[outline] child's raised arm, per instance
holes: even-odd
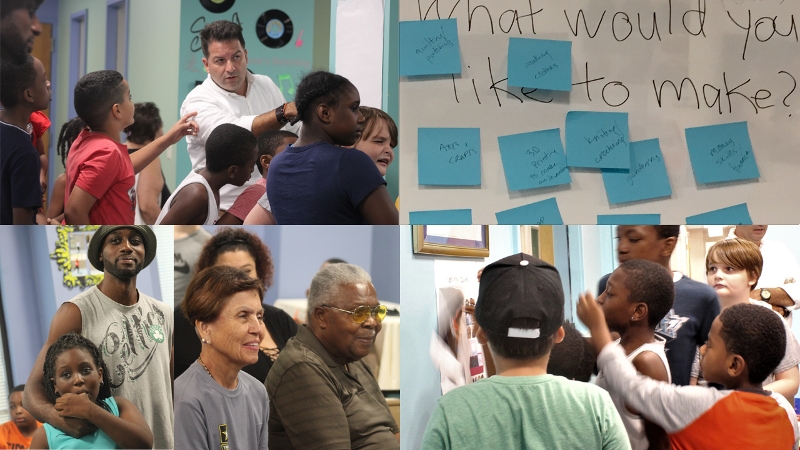
[[[197,135],[198,129],[198,125],[193,119],[197,112],[192,112],[185,115],[177,122],[163,135],[141,149],[130,155],[131,160],[135,173],[139,173],[170,146],[176,143],[185,136],[190,135]]]
[[[153,434],[138,408],[130,401],[121,397],[114,397],[119,410],[119,418],[113,414],[90,400],[86,394],[65,394],[57,399],[55,407],[61,417],[74,417],[84,419],[94,424],[121,448],[132,449],[153,449]]]

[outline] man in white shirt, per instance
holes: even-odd
[[[761,275],[755,289],[751,293],[751,298],[766,301],[772,305],[791,325],[791,313],[800,300],[800,266],[794,256],[785,244],[764,238],[769,225],[759,225],[743,226],[735,226],[727,238],[739,238],[747,240],[759,245],[764,263]]]
[[[206,24],[200,34],[204,66],[209,75],[203,83],[192,90],[182,104],[181,111],[197,111],[196,121],[200,129],[199,133],[187,140],[187,148],[192,164],[192,171],[205,168],[205,141],[218,124],[232,123],[250,130],[257,137],[265,131],[281,129],[297,116],[294,102],[287,103],[279,88],[269,77],[250,73],[247,69],[248,58],[241,26],[225,19]],[[242,191],[262,177],[255,168],[250,180],[242,187],[227,185],[220,190],[220,210],[227,210]],[[299,126],[287,128],[296,132]]]

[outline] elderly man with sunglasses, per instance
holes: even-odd
[[[370,276],[360,267],[348,264],[331,264],[320,270],[313,278],[309,292],[308,324],[298,329],[297,335],[288,342],[270,371],[265,384],[270,398],[269,431],[270,448],[283,449],[327,448],[398,449],[399,429],[369,367],[361,359],[368,355],[386,314],[386,307],[379,304]]]

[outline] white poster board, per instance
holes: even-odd
[[[382,88],[384,21],[384,7],[383,0],[338,0],[336,15],[335,64],[335,72],[349,79],[359,90],[361,105],[382,108]]]
[[[498,223],[494,213],[555,197],[564,223],[594,224],[601,214],[660,214],[661,223],[686,223],[686,217],[745,202],[755,223],[797,223],[800,219],[800,197],[797,192],[800,163],[800,88],[799,2],[795,0],[640,0],[568,1],[502,0],[482,1],[448,0],[401,0],[400,21],[457,19],[462,74],[401,77],[400,86],[401,222],[408,221],[411,211],[472,209],[472,224]],[[627,112],[631,142],[658,138],[672,193],[669,197],[611,205],[599,169],[570,169],[571,184],[513,191],[507,185],[498,145],[499,136],[559,128],[564,143],[566,114],[571,111]],[[702,184],[696,182],[684,129],[745,121],[760,176],[752,180]],[[465,187],[419,185],[417,144],[419,128],[480,128],[481,185]],[[572,41],[570,92],[540,91],[510,86],[506,83],[509,37]]]

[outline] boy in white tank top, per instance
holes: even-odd
[[[219,190],[226,185],[242,186],[248,181],[256,161],[256,148],[257,142],[251,131],[233,124],[222,124],[213,130],[206,141],[205,151],[206,157],[206,167],[192,171],[178,186],[167,201],[156,221],[156,225],[213,225],[219,217]]]
[[[664,348],[665,340],[655,334],[655,328],[672,307],[674,296],[674,286],[671,274],[662,266],[656,263],[644,260],[630,260],[621,264],[609,277],[605,290],[596,301],[602,306],[608,328],[620,334],[620,339],[614,343],[624,349],[628,359],[641,374],[660,381],[671,382],[669,367]],[[667,435],[662,428],[645,420],[636,412],[627,407],[620,396],[612,394],[611,396],[624,424],[633,450],[653,448],[670,448]],[[602,371],[597,376],[596,384],[608,391],[608,383]]]

